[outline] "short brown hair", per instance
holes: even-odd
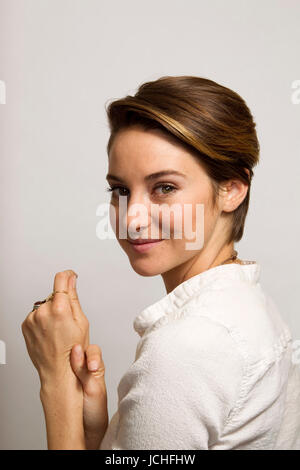
[[[231,229],[226,242],[237,242],[242,238],[250,197],[250,189],[253,172],[252,168],[258,163],[260,148],[252,115],[244,100],[236,92],[209,79],[193,76],[164,76],[154,81],[146,82],[139,86],[138,90],[134,96],[129,95],[109,103],[106,109],[111,134],[107,146],[108,155],[113,140],[119,130],[135,125],[140,125],[144,129],[159,129],[175,137],[176,141],[194,154],[203,166],[211,180],[213,189],[213,206],[215,204],[221,183],[231,179],[239,179],[248,185],[248,191],[242,203],[233,211]],[[249,170],[249,175],[245,172],[245,168]]]

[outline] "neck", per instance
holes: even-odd
[[[225,246],[217,253],[210,252],[203,250],[188,261],[162,274],[163,279],[167,293],[171,292],[177,286],[188,279],[207,270],[219,265],[229,258],[233,254],[234,248],[235,250],[233,243]],[[240,260],[236,259],[233,261],[228,262],[236,262],[240,264]]]

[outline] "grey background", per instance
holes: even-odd
[[[109,135],[104,106],[107,101],[135,92],[140,83],[167,75],[195,75],[210,78],[240,93],[249,106],[255,118],[261,146],[261,163],[256,167],[251,193],[250,208],[242,241],[236,245],[240,258],[260,261],[262,267],[261,282],[277,303],[295,338],[300,338],[299,299],[299,142],[300,104],[292,104],[292,81],[299,80],[300,0],[236,0],[218,1],[138,0],[105,2],[98,0],[0,0],[0,79],[6,82],[6,105],[0,105],[0,153],[1,252],[0,339],[6,343],[7,365],[0,365],[0,449],[46,449],[44,417],[39,399],[39,379],[27,353],[20,325],[36,301],[51,293],[54,275],[57,271],[72,268],[79,274],[78,290],[82,305],[91,325],[91,341],[101,345],[105,364],[110,418],[117,406],[117,384],[133,360],[138,337],[132,326],[133,318],[144,308],[166,294],[161,277],[147,278],[137,275],[132,269],[125,254],[115,240],[100,241],[96,236],[96,206],[108,200],[105,177],[107,170],[106,144]]]

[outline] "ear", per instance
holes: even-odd
[[[222,189],[224,190],[222,201],[222,210],[225,212],[231,212],[238,208],[245,198],[247,194],[248,189],[248,185],[237,179],[233,179],[225,183]],[[245,170],[250,178],[250,173],[248,169]]]

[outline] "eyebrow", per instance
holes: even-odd
[[[168,169],[161,171],[150,174],[145,177],[144,180],[147,181],[153,180],[158,178],[162,176],[171,175],[176,175],[184,177],[186,177],[186,175],[178,171],[171,169]],[[125,183],[121,178],[115,175],[111,174],[108,173],[106,177],[107,181],[109,179],[122,182]]]

